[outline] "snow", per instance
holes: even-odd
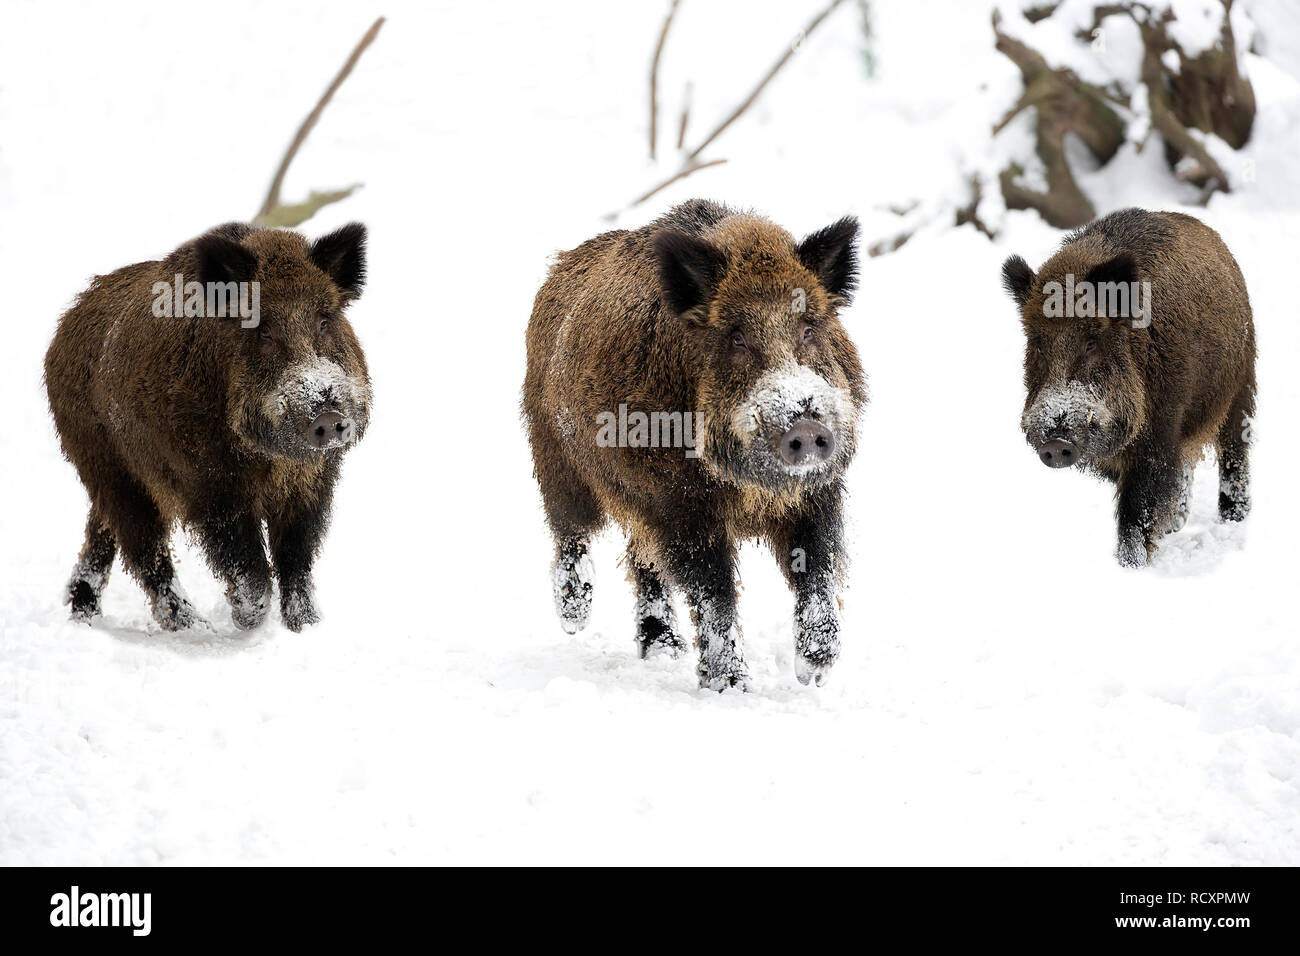
[[[789,359],[783,364],[764,373],[758,377],[749,393],[733,412],[730,423],[732,431],[739,437],[746,440],[761,429],[785,431],[802,415],[811,413],[826,421],[832,430],[842,427],[851,429],[856,419],[856,409],[848,389],[834,386],[813,369],[794,359]]]
[[[1239,258],[1251,292],[1260,343],[1258,440],[1252,462],[1254,510],[1243,526],[1217,524],[1213,462],[1200,466],[1187,523],[1140,573],[1115,567],[1111,491],[1086,475],[1043,468],[1019,431],[1023,336],[998,270],[1012,251],[1038,267],[1062,237],[1030,212],[1006,212],[998,242],[936,218],[893,255],[866,261],[855,304],[843,313],[873,387],[848,480],[850,582],[840,614],[841,657],[825,687],[797,683],[791,595],[767,551],[744,548],[739,616],[750,693],[699,691],[693,653],[640,660],[619,535],[594,542],[591,622],[572,637],[555,620],[548,570],[552,555],[518,412],[526,321],[550,256],[610,226],[604,217],[676,169],[671,143],[656,166],[645,159],[645,75],[664,4],[262,4],[233,0],[215,20],[159,2],[85,7],[74,30],[48,4],[10,4],[0,42],[0,261],[8,294],[0,376],[6,414],[0,449],[0,864],[544,862],[1297,864],[1300,860],[1300,652],[1296,642],[1297,454],[1287,436],[1300,411],[1292,273],[1300,226],[1300,86],[1293,58],[1246,57],[1261,109],[1241,188],[1199,210]],[[82,539],[86,497],[58,448],[41,387],[41,360],[57,317],[94,274],[161,254],[213,225],[252,214],[292,131],[370,21],[381,12],[390,19],[301,151],[285,185],[286,200],[360,180],[366,187],[305,225],[313,238],[356,218],[370,226],[369,286],[351,311],[376,387],[371,428],[347,458],[316,580],[323,623],[291,634],[273,609],[262,627],[242,633],[196,549],[177,535],[178,575],[212,631],[160,632],[138,586],[115,568],[94,627],[69,623],[62,596]],[[853,213],[873,236],[901,222],[886,206],[962,195],[971,154],[1017,95],[1015,67],[993,51],[988,4],[874,0],[876,79],[864,78],[858,12],[848,3],[812,35],[755,106],[705,153],[729,163],[693,174],[619,220],[635,226],[695,194],[760,211],[800,236]],[[812,16],[820,1],[686,0],[664,54],[664,143],[688,80],[694,89],[689,143],[728,112]],[[1079,178],[1103,212],[1131,203],[1171,209],[1196,197],[1167,174],[1155,140]],[[726,813],[725,844],[701,832],[701,806]]]

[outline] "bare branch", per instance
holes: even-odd
[[[696,159],[710,145],[757,100],[762,91],[801,46],[803,42],[822,22],[828,15],[844,2],[844,0],[831,0],[828,6],[813,18],[799,35],[797,40],[789,46],[740,105],[719,124],[688,156],[688,160]]]
[[[822,22],[832,11],[842,4],[845,0],[833,0],[816,16],[812,19],[738,107],[710,132],[700,144],[685,156],[678,171],[630,203],[625,209],[630,209],[643,203],[670,185],[700,170],[722,164],[725,160],[702,161],[699,155],[710,145],[756,101],[762,91],[801,46],[803,42]],[[684,138],[689,106],[683,112],[679,133],[679,145]],[[610,214],[610,218],[616,218],[618,212]]]
[[[649,86],[649,154],[652,161],[656,158],[658,111],[658,75],[660,62],[670,28],[680,0],[672,0],[662,26],[652,59]]]
[[[676,149],[680,152],[684,147],[689,120],[693,90],[692,84],[688,81],[684,92],[676,145]]]
[[[726,163],[727,159],[716,159],[705,162],[688,162],[674,174],[661,182],[630,203],[627,209],[640,205],[667,187],[699,170],[720,165]]]
[[[374,40],[384,22],[384,18],[380,17],[372,25],[354,49],[315,107],[302,123],[283,158],[254,221],[261,222],[280,204],[280,192],[289,167],[297,153],[335,93],[350,74],[363,53]]]

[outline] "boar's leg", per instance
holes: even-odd
[[[1194,475],[1194,467],[1189,464],[1184,464],[1180,481],[1179,494],[1172,525],[1169,529],[1170,533],[1176,533],[1184,528],[1190,516],[1190,505]]]
[[[653,654],[665,651],[675,659],[687,648],[679,634],[670,593],[658,571],[652,565],[639,558],[640,549],[630,542],[627,555],[629,578],[634,587],[636,596],[636,639],[641,659],[645,659]]]
[[[677,536],[660,550],[665,554],[672,578],[684,589],[697,630],[699,654],[697,669],[700,687],[717,691],[733,688],[748,691],[749,677],[739,646],[740,636],[737,618],[733,547],[723,533],[683,527],[676,532]]]
[[[842,522],[839,496],[838,492],[820,497],[770,536],[776,558],[796,596],[794,631],[796,676],[802,685],[814,682],[820,687],[825,681],[840,652],[838,606],[839,556],[842,552]]]
[[[574,634],[586,627],[589,618],[593,586],[593,569],[588,553],[591,536],[604,524],[605,516],[597,498],[559,450],[559,438],[534,421],[530,428],[536,475],[549,525],[556,543],[555,557],[552,566],[553,595],[557,614],[566,633]]]
[[[555,558],[552,567],[553,596],[558,617],[565,632],[571,634],[576,634],[586,627],[590,613],[594,575],[589,553],[589,537],[570,535],[557,538]]]
[[[1251,504],[1249,489],[1249,449],[1255,411],[1253,383],[1239,395],[1220,430],[1217,440],[1217,455],[1220,481],[1219,512],[1221,521],[1243,521],[1249,511]]]
[[[242,629],[254,628],[263,621],[268,611],[270,595],[270,574],[260,521],[249,512],[239,510],[232,502],[226,501],[215,507],[210,507],[194,525],[211,570],[226,583],[226,594],[236,626]]]
[[[124,471],[116,468],[104,468],[98,472],[96,509],[102,514],[120,549],[124,566],[139,582],[150,600],[153,617],[164,630],[175,631],[195,626],[203,621],[180,589],[169,548],[170,529],[146,489]]]
[[[101,596],[110,574],[117,551],[116,539],[108,529],[100,512],[93,505],[87,520],[84,544],[68,585],[65,600],[71,607],[71,616],[74,621],[87,622],[101,613]]]
[[[324,494],[309,507],[299,506],[271,517],[268,522],[271,557],[279,583],[281,616],[283,624],[296,633],[307,625],[319,623],[320,617],[314,599],[313,564],[328,526],[332,487],[329,483]]]
[[[1137,443],[1133,450],[1133,462],[1128,471],[1119,477],[1117,510],[1118,540],[1117,557],[1121,566],[1138,568],[1147,566],[1156,549],[1157,540],[1172,527],[1180,491],[1182,470],[1181,458],[1173,443],[1158,442],[1148,439]]]

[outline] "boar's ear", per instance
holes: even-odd
[[[725,272],[726,257],[723,251],[706,240],[673,228],[663,228],[654,235],[652,245],[657,264],[661,291],[666,302],[677,314],[698,321],[703,318],[696,311],[709,300]]]
[[[1130,283],[1137,280],[1137,265],[1131,253],[1123,252],[1092,267],[1086,276],[1086,280],[1094,285],[1105,283]]]
[[[856,242],[859,227],[858,220],[851,216],[847,216],[832,224],[807,236],[796,248],[796,255],[805,267],[814,273],[830,296],[846,304],[856,288],[858,264]]]
[[[314,264],[329,276],[339,288],[353,298],[359,296],[365,279],[366,266],[365,257],[366,227],[354,221],[333,232],[319,238],[312,244],[309,255]]]
[[[194,244],[198,281],[204,284],[213,283],[244,282],[251,281],[256,271],[257,257],[237,241],[224,234],[218,229],[199,237]]]
[[[1017,304],[1023,306],[1028,299],[1035,281],[1035,276],[1032,270],[1024,259],[1017,255],[1012,255],[1005,260],[1002,267],[1002,282],[1004,288]]]

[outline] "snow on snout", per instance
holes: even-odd
[[[817,417],[833,430],[851,418],[852,403],[846,390],[833,386],[809,367],[793,362],[764,373],[746,398],[733,413],[731,423],[734,433],[744,441],[761,432],[785,432],[797,419],[807,416]]]
[[[339,408],[345,404],[358,407],[364,413],[370,402],[370,389],[366,382],[350,375],[335,361],[319,357],[290,366],[283,374],[264,403],[264,411],[272,422],[279,424],[292,408],[304,416],[321,410]]]
[[[1022,417],[1022,427],[1028,437],[1037,440],[1045,440],[1048,435],[1059,431],[1068,434],[1075,433],[1091,424],[1109,425],[1113,417],[1096,389],[1077,380],[1073,380],[1042,391]]]

